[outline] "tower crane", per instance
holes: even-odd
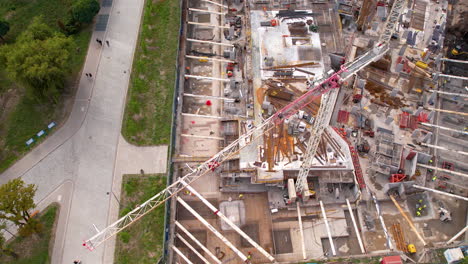
[[[113,223],[101,230],[93,236],[82,243],[88,250],[93,250],[107,240],[138,220],[142,217],[174,196],[200,177],[210,172],[215,171],[220,164],[234,156],[242,149],[264,133],[283,121],[288,119],[310,103],[319,96],[323,95],[319,111],[313,126],[311,140],[308,145],[307,162],[310,162],[315,154],[319,139],[323,131],[329,123],[331,117],[331,113],[337,97],[338,89],[343,82],[355,74],[370,63],[377,61],[389,50],[389,41],[402,10],[406,0],[396,0],[389,15],[384,31],[375,47],[366,53],[360,56],[353,61],[343,65],[339,71],[335,72],[331,71],[324,75],[322,79],[317,81],[307,92],[256,126],[253,127],[219,152],[209,159],[202,163],[195,169],[182,177],[179,178],[160,192],[149,199]],[[307,177],[309,167],[305,160],[305,165],[301,167],[302,178]]]
[[[316,117],[311,129],[311,136],[307,145],[307,150],[304,154],[303,161],[300,168],[295,187],[296,187],[296,193],[301,194],[303,199],[307,200],[309,196],[308,191],[307,178],[322,135],[327,126],[329,125],[338,94],[338,89],[331,89],[328,93],[323,93],[321,103]],[[395,29],[395,26],[404,8],[404,4],[407,0],[396,0],[393,6],[386,23],[384,26],[384,31],[380,37],[375,48],[359,58],[343,69],[347,69],[347,71],[337,73],[338,80],[344,80],[348,78],[371,62],[377,60],[387,52],[389,48],[388,46]]]

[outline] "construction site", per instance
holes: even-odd
[[[172,185],[85,243],[92,247],[98,245],[156,206],[167,204],[168,210],[165,243],[165,263],[299,263],[376,256],[398,258],[397,263],[441,263],[433,259],[435,250],[467,246],[468,148],[467,104],[468,98],[468,40],[465,3],[445,0],[347,0],[339,1],[317,0],[184,0],[178,65],[179,69],[172,160]]]

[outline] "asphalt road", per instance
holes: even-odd
[[[96,233],[93,223],[97,228],[104,228],[108,222],[110,201],[111,197],[106,193],[111,191],[117,148],[133,56],[137,40],[144,0],[114,0],[113,6],[101,9],[100,14],[110,14],[107,32],[94,32],[83,71],[72,112],[67,122],[44,142],[15,164],[0,176],[0,185],[14,178],[21,177],[28,183],[38,184],[36,202],[43,207],[49,202],[57,201],[62,205],[52,259],[52,263],[71,263],[78,258],[84,263],[104,263],[104,246],[90,252],[81,245],[83,240]],[[97,45],[96,38],[109,41],[111,47]],[[89,72],[93,74],[93,79],[89,79],[83,74]]]

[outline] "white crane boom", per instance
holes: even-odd
[[[198,166],[194,171],[187,174],[180,178],[160,192],[149,199],[115,222],[106,227],[87,240],[82,244],[90,250],[92,250],[154,209],[182,190],[184,186],[181,181],[190,184],[202,176],[214,170],[223,162],[233,157],[243,148],[256,138],[261,136],[264,132],[287,119],[306,106],[315,98],[322,95],[333,89],[339,88],[339,82],[347,79],[369,64],[378,60],[388,51],[388,43],[381,43],[376,47],[352,61],[342,66],[342,69],[335,73],[331,74],[316,82],[317,84],[306,93],[280,110],[257,126],[249,130],[214,156]],[[401,2],[406,0],[397,0],[395,4]],[[325,96],[336,101],[332,96]],[[323,117],[329,121],[328,115]]]

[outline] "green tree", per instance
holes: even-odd
[[[73,41],[62,34],[56,33],[39,19],[35,19],[25,32],[21,34],[16,43],[3,50],[3,58],[1,60],[5,61],[6,69],[11,76],[26,87],[29,96],[33,98],[44,99],[48,99],[55,102],[63,89],[66,78],[70,70],[70,64],[71,55],[74,45]]]
[[[18,178],[9,181],[5,184],[0,187],[0,219],[8,220],[12,222],[19,227],[25,226],[30,218],[29,211],[35,208],[36,206],[33,199],[36,192],[37,188],[34,184],[30,184],[26,185],[22,179]]]
[[[43,41],[48,39],[54,36],[54,30],[47,25],[43,22],[42,17],[38,16],[40,17],[35,17],[32,22],[27,28],[19,37],[20,38],[16,41],[19,42],[26,42],[38,40]]]
[[[100,8],[99,2],[96,0],[78,0],[72,5],[71,10],[71,12],[72,18],[76,21],[80,23],[91,23],[95,15],[99,12]]]
[[[0,20],[0,38],[4,41],[5,41],[3,37],[7,34],[10,29],[9,23],[3,20]]]

